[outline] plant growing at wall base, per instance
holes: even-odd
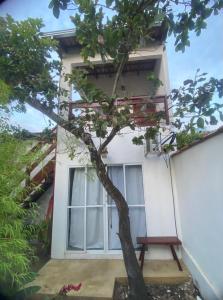
[[[44,220],[42,222],[38,224],[38,242],[40,242],[41,246],[41,247],[40,251],[42,252],[44,256],[50,256],[51,244],[52,225],[52,218]]]

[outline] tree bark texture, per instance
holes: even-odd
[[[123,255],[126,270],[127,274],[130,293],[129,294],[129,300],[148,300],[146,289],[142,273],[138,263],[133,244],[130,230],[129,209],[127,203],[120,191],[116,188],[108,176],[105,165],[102,160],[100,155],[98,155],[97,150],[91,148],[90,150],[91,162],[96,168],[97,175],[109,195],[111,196],[115,203],[118,211],[119,219],[119,232],[118,234],[120,239]]]

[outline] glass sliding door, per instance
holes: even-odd
[[[104,250],[104,216],[103,193],[103,188],[97,177],[94,168],[76,168],[70,170],[70,193],[68,211],[68,237],[67,246],[68,250],[82,251],[93,250]]]
[[[108,173],[110,178],[114,184],[121,192],[125,198],[128,204],[132,239],[135,248],[137,248],[136,239],[137,236],[146,236],[146,223],[145,208],[143,188],[142,168],[141,165],[120,165],[118,166],[108,166]],[[108,250],[117,250],[121,249],[120,241],[117,234],[119,229],[118,214],[114,201],[108,195]]]
[[[68,210],[68,220],[69,224],[68,239],[68,249],[77,250],[84,250],[84,227],[85,211],[84,207],[85,203],[85,168],[78,168],[73,170],[70,174],[70,194]]]
[[[119,238],[117,234],[119,229],[118,213],[113,199],[104,191],[103,187],[98,178],[94,169],[90,167],[86,168],[70,168],[70,185],[68,209],[68,229],[67,250],[91,252],[95,251],[103,252],[120,251],[121,247]],[[137,247],[136,240],[136,236],[146,236],[146,225],[145,208],[143,186],[142,169],[141,165],[116,165],[107,167],[109,177],[117,188],[121,191],[127,202],[129,207],[129,212],[131,231],[134,246]]]
[[[87,191],[86,200],[86,250],[99,250],[104,249],[104,224],[103,201],[103,188],[96,174],[95,169],[91,168],[87,168],[87,186],[86,193]]]
[[[137,236],[146,236],[146,219],[145,212],[144,191],[143,187],[142,168],[140,165],[126,165],[125,168],[126,200],[128,204],[129,208],[129,214],[130,220],[131,232],[133,243],[135,248],[139,247],[136,242]]]

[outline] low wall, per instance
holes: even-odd
[[[176,191],[178,218],[180,224],[181,236],[183,244],[183,256],[184,260],[192,274],[195,282],[199,288],[205,300],[219,299],[223,299],[223,132],[205,140],[186,150],[172,156],[171,160]]]

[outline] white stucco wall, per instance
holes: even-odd
[[[223,132],[177,155],[173,156],[172,162],[173,162],[176,190],[177,188],[178,209],[181,226],[181,231],[184,251],[183,257],[192,274],[194,279],[206,300],[223,299],[223,203]]]
[[[142,164],[146,216],[147,228],[147,232],[149,236],[154,236],[158,235],[165,236],[169,236],[176,235],[172,194],[170,180],[169,171],[162,156],[152,155],[144,156],[144,146],[137,146],[132,144],[133,133],[128,129],[124,129],[121,135],[115,137],[108,147],[108,156],[104,161],[108,164]],[[69,168],[77,166],[84,165],[88,162],[87,156],[83,154],[72,160],[68,156],[64,148],[66,136],[65,131],[59,128],[59,138],[64,141],[58,149],[56,164],[56,172],[55,185],[53,229],[52,248],[52,258],[59,258],[109,258],[120,257],[120,254],[113,255],[99,254],[101,255],[83,254],[75,255],[75,251],[66,251],[67,219],[68,185],[69,179]],[[168,248],[164,247],[155,247],[149,254],[149,258],[154,258],[166,259],[172,257]]]
[[[168,94],[169,88],[168,69],[167,65],[166,52],[164,46],[165,45],[156,44],[140,49],[131,54],[129,59],[130,61],[143,60],[156,60],[155,70],[154,71],[157,77],[162,81],[163,85],[158,88],[157,95],[164,95]],[[123,96],[144,95],[148,94],[148,90],[149,82],[145,79],[149,72],[142,72],[138,75],[134,73],[129,72],[128,75],[121,76],[120,81],[117,88],[117,92],[119,96]],[[64,53],[62,62],[63,66],[63,73],[71,73],[72,68],[83,65],[83,60],[81,57],[79,52],[75,51],[70,53]],[[112,84],[114,80],[114,76],[101,76],[97,79],[92,77],[92,81],[99,87],[107,93],[110,94],[112,89]],[[99,54],[90,60],[96,64],[102,63]],[[67,83],[63,81],[63,76],[61,79],[60,86],[68,90],[70,89]],[[121,89],[121,85],[125,85],[125,93]]]

